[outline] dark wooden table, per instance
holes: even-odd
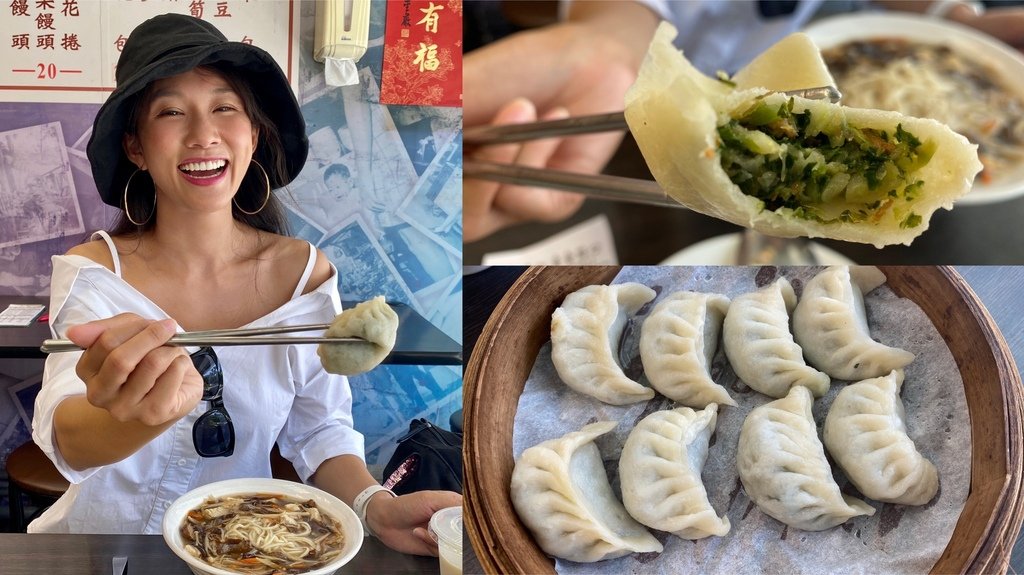
[[[964,277],[991,314],[1013,354],[1018,369],[1024,365],[1024,300],[1021,296],[1024,291],[1024,266],[962,266],[956,268]],[[491,267],[464,277],[464,344],[468,357],[472,356],[473,349],[483,327],[494,308],[526,267],[504,267]],[[1024,575],[1024,537],[1018,537],[1010,558],[1009,573]],[[483,572],[481,567],[467,540],[464,546],[464,574],[478,574]]]
[[[461,365],[463,359],[461,346],[408,305],[401,303],[390,303],[400,320],[394,350],[384,359],[383,364],[424,365]],[[39,348],[43,341],[52,336],[46,321],[26,327],[0,327],[0,358],[45,358]],[[0,311],[11,304],[37,303],[49,306],[49,299],[42,297],[0,296]],[[342,302],[343,309],[350,309],[359,302]]]
[[[40,351],[39,347],[43,340],[51,337],[47,321],[35,321],[32,325],[23,327],[0,327],[0,358],[42,358],[46,355]],[[27,296],[0,296],[0,310],[6,309],[10,304],[41,304],[48,307],[49,302],[47,298]],[[49,310],[43,311],[44,317]]]
[[[36,534],[0,534],[0,573],[7,575],[110,575],[112,571],[112,557],[117,556],[128,556],[127,574],[132,575],[187,575],[191,573],[187,565],[169,549],[160,535],[94,535]],[[439,574],[439,562],[437,558],[401,554],[390,549],[373,537],[366,537],[358,554],[336,573],[343,574],[385,575],[392,574]]]
[[[394,350],[382,361],[386,364],[423,365],[461,365],[463,360],[462,346],[453,340],[408,305],[401,303],[390,303],[400,319]],[[350,309],[359,302],[342,302],[343,309]]]

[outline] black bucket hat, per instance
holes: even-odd
[[[134,29],[125,43],[116,68],[116,87],[97,114],[87,149],[95,182],[101,197],[106,204],[121,208],[124,187],[136,169],[123,150],[122,141],[135,100],[152,81],[181,74],[203,65],[218,64],[232,68],[248,80],[260,109],[277,127],[285,156],[286,174],[270,174],[272,187],[276,189],[290,183],[302,169],[308,152],[308,143],[301,111],[284,73],[269,53],[249,44],[228,41],[218,29],[206,21],[180,14],[165,14],[147,20]],[[269,169],[273,164],[262,138],[254,152],[254,158]]]

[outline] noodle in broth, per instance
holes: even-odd
[[[299,574],[322,566],[341,554],[344,538],[340,525],[336,520],[321,512],[312,500],[304,501],[273,494],[253,494],[207,499],[203,504],[189,512],[181,526],[180,531],[188,552],[213,566],[249,575]]]

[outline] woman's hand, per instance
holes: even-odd
[[[427,529],[430,519],[435,512],[448,507],[462,506],[462,495],[448,491],[420,491],[392,498],[385,492],[376,493],[368,504],[366,520],[371,529],[380,540],[391,548],[402,553],[438,556],[438,545],[430,536]]]
[[[976,29],[1008,44],[1024,52],[1024,7],[1016,6],[1008,6],[1006,7],[988,9],[980,14],[975,14],[971,11],[966,9],[949,12],[948,18]]]
[[[979,14],[972,8],[965,4],[952,4],[946,11],[943,18],[974,28],[1014,47],[1019,50],[1024,51],[1024,7],[1018,6],[989,7]],[[939,0],[929,2],[922,2],[918,0],[875,0],[876,3],[891,10],[924,13]]]
[[[137,422],[149,427],[159,427],[177,420],[192,410],[202,397],[203,381],[186,352],[181,348],[162,346],[175,332],[174,320],[148,320],[133,314],[124,313],[114,317],[71,327],[67,333],[68,338],[85,350],[76,367],[76,373],[86,384],[86,398],[90,404],[106,410],[114,420],[122,423]]]
[[[621,111],[624,105],[623,95],[635,79],[640,56],[607,29],[604,19],[592,22],[569,22],[516,34],[467,54],[464,60],[464,127],[528,122],[538,118],[547,119]],[[503,228],[527,221],[555,222],[571,216],[584,201],[580,195],[543,189],[503,185],[467,178],[464,184],[464,240],[472,242]],[[622,140],[623,133],[604,133],[498,146],[467,148],[466,157],[478,160],[583,173],[599,173]],[[650,38],[642,28],[633,35],[641,55]],[[630,7],[633,3],[595,2],[595,8]],[[641,16],[648,18],[651,33],[656,21],[642,5],[638,5]],[[624,17],[615,21],[615,26],[629,27]]]
[[[469,178],[464,182],[463,193],[464,237],[467,241],[474,241],[506,227],[528,221],[555,222],[569,217],[578,210],[584,199],[582,195],[541,188],[519,186]],[[548,168],[554,154],[563,141],[560,137],[524,143],[487,146],[469,151],[469,157],[479,161],[536,168]],[[498,125],[530,122],[537,119],[536,110],[531,102],[523,98],[516,98],[500,110],[492,123]],[[563,108],[556,108],[543,117],[544,121],[568,117],[568,112]]]

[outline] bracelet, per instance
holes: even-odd
[[[946,18],[951,10],[957,6],[964,6],[970,9],[975,16],[980,15],[984,12],[985,8],[982,2],[974,0],[934,0],[924,13],[935,18]]]
[[[389,489],[376,484],[368,487],[358,494],[353,501],[352,506],[364,529],[366,535],[370,535],[377,536],[370,528],[366,520],[367,509],[370,499],[376,494],[381,491],[389,493],[393,497],[398,497],[395,493]]]

